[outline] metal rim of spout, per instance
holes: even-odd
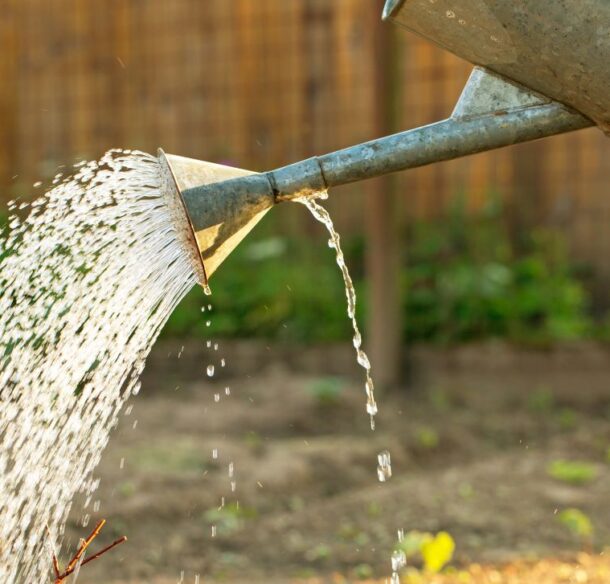
[[[189,243],[193,246],[193,249],[198,250],[197,240],[194,227],[190,216],[176,176],[173,168],[167,157],[166,152],[161,148],[157,148],[157,157],[165,173],[166,182],[168,182],[179,202],[185,218],[188,227],[187,231]],[[196,270],[196,275],[200,281],[200,284],[205,287],[208,286],[208,277],[202,255],[198,252],[196,255],[198,264],[195,268],[200,268],[201,272],[197,274],[198,270]]]

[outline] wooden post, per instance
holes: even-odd
[[[387,176],[371,181],[365,204],[366,250],[366,265],[368,288],[368,348],[376,384],[382,391],[400,383],[402,368],[402,312],[400,292],[400,264],[401,246],[397,213],[396,186],[395,177]],[[386,23],[377,22],[376,27],[375,57],[376,111],[376,129],[379,136],[387,135],[397,131],[399,76],[394,27]],[[377,1],[380,16],[384,2]]]

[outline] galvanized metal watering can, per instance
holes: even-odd
[[[610,135],[610,0],[388,0],[382,16],[420,35],[476,65],[451,116],[446,120],[306,160],[269,172],[258,174],[158,152],[167,170],[168,182],[182,198],[203,265],[202,284],[269,209],[278,203],[351,182],[596,125]]]

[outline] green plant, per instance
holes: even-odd
[[[354,574],[358,579],[363,580],[367,580],[373,577],[373,571],[372,567],[368,564],[358,564],[354,569]]]
[[[576,461],[570,461],[561,459],[551,462],[547,468],[548,474],[553,478],[570,484],[579,485],[590,482],[597,477],[597,469],[591,463]]]
[[[557,231],[538,229],[520,238],[514,235],[497,200],[492,198],[479,213],[467,213],[459,201],[448,215],[440,219],[416,222],[405,233],[404,248],[410,251],[401,262],[401,284],[406,340],[412,342],[454,343],[490,337],[502,337],[518,342],[541,344],[578,338],[593,332],[588,312],[588,297],[568,257],[564,239]],[[273,220],[266,217],[252,234],[228,258],[211,282],[213,297],[209,300],[198,287],[188,295],[172,314],[163,334],[171,336],[259,337],[301,343],[344,341],[352,335],[347,317],[343,283],[324,237],[319,242],[294,237],[277,238]],[[361,324],[366,310],[365,280],[363,272],[365,243],[362,237],[345,237],[344,250],[358,293],[358,317]],[[211,301],[215,305],[212,314],[200,312]]]
[[[430,427],[422,427],[417,430],[416,437],[417,442],[420,447],[424,449],[429,450],[437,448],[440,440],[438,433],[434,428]]]
[[[594,529],[590,518],[584,513],[578,509],[574,508],[569,508],[560,512],[557,516],[557,520],[569,530],[574,535],[585,540],[589,539],[593,534]]]
[[[548,413],[555,407],[555,400],[552,391],[546,387],[541,387],[532,392],[528,397],[527,401],[528,409],[536,413]]]
[[[307,551],[305,554],[306,559],[311,562],[316,562],[325,561],[329,559],[331,555],[331,551],[330,547],[324,544],[320,543]]]
[[[325,407],[337,405],[339,403],[341,395],[346,385],[342,379],[335,377],[325,377],[316,380],[307,386],[307,390],[314,398],[319,406]]]
[[[246,507],[242,506],[237,503],[231,503],[219,508],[213,508],[206,511],[203,516],[205,522],[211,526],[215,526],[219,535],[230,535],[240,530],[243,526],[245,521],[256,518],[258,514],[257,510],[252,507]]]
[[[449,343],[491,336],[507,337],[513,340],[539,343],[577,338],[589,331],[590,323],[586,312],[588,301],[584,289],[575,277],[567,255],[563,238],[555,231],[537,230],[518,241],[512,236],[502,209],[497,200],[491,199],[479,215],[468,214],[458,201],[448,219],[420,222],[411,229],[408,247],[410,252],[403,284],[406,319],[406,337],[411,340],[426,340]]]
[[[576,427],[577,423],[577,414],[573,409],[569,408],[562,408],[557,414],[557,420],[561,429],[564,430],[570,430]]]

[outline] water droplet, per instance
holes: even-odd
[[[211,528],[211,535],[214,539],[216,537],[217,529],[216,530],[216,525],[212,525]]]
[[[205,295],[211,296],[212,292],[208,284],[204,284],[206,285],[203,285],[203,288]]]
[[[456,15],[454,14],[456,13],[450,10],[447,10],[446,13],[447,18],[454,19]]]
[[[229,396],[231,392],[230,387],[226,386],[228,387],[225,387],[225,395]]]
[[[378,474],[378,478],[380,482],[384,482],[388,480],[392,475],[391,461],[391,457],[389,451],[385,450],[378,454],[378,466],[377,470]]]
[[[209,320],[207,320],[205,324],[206,327],[209,327],[211,325],[211,321]]]
[[[221,366],[221,367],[225,367],[226,363],[224,358],[222,358],[220,362]]]
[[[391,563],[392,571],[397,572],[404,568],[406,566],[407,560],[404,550],[394,550],[391,557]]]
[[[218,457],[218,449],[216,448],[215,447],[212,451],[212,457],[213,459],[217,459]]]
[[[220,395],[219,393],[215,393],[214,396],[214,400],[217,404],[220,400]]]
[[[206,372],[208,377],[213,377],[214,375],[215,369],[214,365],[211,364],[207,366]]]

